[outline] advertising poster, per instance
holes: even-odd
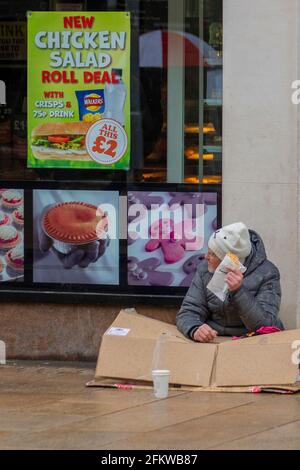
[[[118,229],[119,193],[115,191],[102,191],[34,190],[33,203],[34,231],[33,235],[34,245],[33,278],[34,282],[39,283],[113,285],[119,285],[119,250]]]
[[[0,189],[0,282],[20,280],[24,281],[24,194],[23,190],[17,189]]]
[[[194,276],[199,262],[204,259],[207,248],[208,239],[217,228],[217,193],[159,192],[132,191],[128,194],[128,281],[128,285],[152,286],[189,287]]]
[[[28,167],[129,170],[130,160],[130,12],[28,12]]]

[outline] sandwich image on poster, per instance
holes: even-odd
[[[55,11],[27,12],[28,32],[28,111],[28,152],[27,163],[28,167],[51,168],[102,169],[128,170],[130,165],[131,116],[130,109],[130,12],[81,12],[79,17],[75,12]]]
[[[40,124],[32,130],[31,148],[33,156],[37,159],[42,160],[48,159],[52,160],[89,161],[90,157],[86,150],[85,140],[87,132],[90,126],[90,123],[82,121],[83,122],[52,122]]]
[[[33,281],[39,283],[119,285],[119,256],[118,225],[118,213],[119,193],[115,191],[98,191],[34,190],[33,203],[34,230],[33,237],[34,242]]]
[[[0,189],[0,282],[15,281],[24,281],[24,195],[24,191],[20,189]]]

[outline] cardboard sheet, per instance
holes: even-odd
[[[152,382],[151,371],[155,369],[170,369],[170,382],[173,386],[196,387],[208,391],[233,391],[233,388],[244,391],[252,391],[254,386],[261,390],[279,389],[292,392],[298,391],[294,384],[299,373],[299,366],[291,360],[294,350],[292,346],[295,340],[300,340],[300,330],[294,330],[247,338],[234,341],[229,338],[218,338],[216,342],[205,344],[196,343],[184,337],[175,326],[139,315],[133,308],[121,311],[102,339],[95,376],[95,382],[112,379],[116,382],[117,378],[129,383],[135,380],[135,386],[141,382]]]

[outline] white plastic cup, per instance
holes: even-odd
[[[170,375],[170,371],[168,370],[152,370],[152,374],[154,390],[154,394],[156,398],[167,398],[168,396],[169,379]]]

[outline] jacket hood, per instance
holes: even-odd
[[[266,253],[265,249],[264,244],[261,238],[255,231],[249,229],[251,243],[252,247],[250,255],[247,257],[244,264],[247,269],[246,273],[245,271],[245,277],[253,271],[266,260]]]

